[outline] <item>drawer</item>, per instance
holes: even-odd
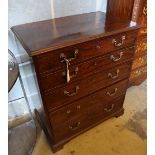
[[[80,80],[76,81],[71,81],[68,83],[66,83],[62,86],[60,86],[53,88],[53,83],[52,79],[48,78],[40,83],[40,86],[44,94],[51,94],[55,96],[59,95],[61,94],[62,96],[61,101],[65,96],[65,98],[67,97],[68,99],[67,95],[64,95],[64,91],[71,92],[68,94],[74,94],[73,97],[78,97],[80,93],[87,94],[87,90],[89,93],[89,91],[91,92],[94,90],[108,86],[108,85],[123,79],[128,77],[128,76],[130,72],[131,65],[131,61],[129,61],[120,65],[115,65],[115,67],[111,68],[110,67],[105,70],[104,71],[104,67],[101,67],[102,70],[97,71],[99,72],[91,73],[94,75],[88,76]],[[59,94],[55,94],[58,90]],[[54,90],[54,94],[52,93]],[[89,90],[92,89],[91,91]],[[87,85],[87,89],[86,87]],[[72,98],[71,96],[70,98]]]
[[[106,94],[110,88],[111,91],[111,87],[108,88],[104,89],[103,89],[92,94],[79,100],[74,102],[74,103],[69,104],[49,114],[51,119],[52,124],[55,124],[56,127],[59,124],[61,124],[75,117],[82,115],[82,114],[88,112],[91,108],[91,112],[96,111],[98,114],[101,108],[102,104],[106,104],[108,101],[108,103],[112,101],[116,98],[123,94],[122,92],[117,94],[113,96],[107,96]],[[124,89],[124,93],[125,95],[125,91]],[[124,86],[125,84],[123,82]],[[122,86],[122,83],[120,83],[121,84]]]
[[[55,126],[55,124],[52,124],[54,134],[56,141],[60,141],[64,139],[64,138],[68,138],[73,136],[86,129],[93,126],[94,125],[107,118],[108,117],[112,116],[113,114],[121,109],[123,105],[125,95],[122,96],[118,98],[113,102],[104,102],[104,100],[101,104],[101,101],[98,100],[99,103],[97,103],[95,108],[88,109],[88,110],[85,114],[78,116],[80,117],[73,118],[68,121],[58,125],[59,126]]]
[[[147,64],[147,55],[144,55],[135,59],[134,60],[132,66],[132,70],[136,69],[137,68],[144,66]]]
[[[99,72],[93,75],[81,80],[75,82],[71,82],[71,83],[66,85],[63,87],[53,89],[50,91],[42,95],[43,96],[43,100],[47,107],[47,109],[53,109],[57,107],[61,106],[65,104],[73,102],[75,100],[94,92],[105,87],[110,85],[123,79],[128,78],[130,71],[131,66],[131,62],[129,62],[124,64],[116,66],[117,67],[106,71]]]
[[[115,51],[109,53],[104,56],[92,59],[92,60],[86,62],[71,66],[70,64],[69,69],[69,70],[71,81],[75,81],[85,77],[88,75],[90,75],[99,70],[105,70],[111,67],[115,67],[115,65],[117,65],[132,58],[134,53],[134,48],[132,47],[124,49]],[[65,68],[49,74],[41,75],[40,78],[40,83],[43,90],[43,91],[54,87],[58,85],[66,84],[67,83],[66,72],[66,68]]]
[[[133,30],[135,31],[130,31],[122,33],[119,33],[119,34],[106,37],[97,39],[83,43],[77,44],[73,46],[65,47],[65,48],[53,51],[43,54],[37,55],[39,56],[34,56],[33,58],[37,72],[40,73],[50,72],[64,67],[66,64],[64,60],[64,58],[68,59],[70,62],[70,64],[75,64],[81,62],[82,62],[93,57],[99,56],[111,51],[123,48],[124,47],[131,46],[135,43],[136,37],[138,31],[136,30],[137,31]]]

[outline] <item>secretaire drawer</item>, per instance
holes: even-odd
[[[122,108],[125,95],[119,96],[121,97],[116,98],[116,100],[112,102],[105,102],[103,97],[101,95],[101,91],[100,94],[98,94],[100,98],[100,100],[93,101],[97,103],[96,104],[95,108],[91,108],[86,111],[83,115],[79,115],[78,117],[74,117],[69,120],[66,122],[60,123],[56,123],[54,124],[51,122],[56,140],[57,141],[59,141],[65,138],[70,137],[81,131],[90,127],[104,119],[105,119],[110,116],[116,112],[117,112]]]
[[[80,63],[76,65],[69,65],[69,71],[70,79],[71,81],[75,81],[87,76],[88,75],[90,75],[99,70],[105,70],[109,68],[114,67],[119,64],[132,58],[133,58],[134,51],[134,47],[130,47],[125,49],[114,51],[109,53],[104,56],[95,58],[85,62],[84,63]],[[67,77],[66,68],[59,70],[58,71],[47,74],[44,74],[40,76],[40,83],[43,89],[44,90],[45,90],[49,89],[58,85],[66,84],[67,82]]]
[[[137,31],[133,30],[135,31],[130,31],[122,33],[116,34],[118,35],[113,35],[109,37],[105,37],[97,39],[83,43],[78,44],[61,49],[38,55],[39,56],[34,56],[33,58],[37,72],[39,73],[43,73],[53,71],[61,68],[65,66],[66,64],[67,63],[63,60],[66,59],[70,61],[70,64],[74,64],[78,62],[81,62],[87,59],[98,56],[103,55],[108,52],[115,50],[120,49],[124,47],[131,46],[133,45],[136,39]]]
[[[130,72],[129,72],[131,67],[130,62],[129,62],[120,66],[116,66],[116,68],[113,68],[109,70],[96,73],[96,74],[75,82],[73,82],[62,87],[60,87],[53,89],[48,92],[41,96],[43,96],[44,103],[45,103],[48,109],[55,108],[71,102],[82,97],[94,92],[105,87],[123,79],[128,78]]]

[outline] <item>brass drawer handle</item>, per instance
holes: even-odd
[[[147,13],[147,9],[146,5],[143,9],[143,13],[146,17]]]
[[[111,108],[104,108],[104,111],[109,112],[111,112],[113,110],[114,106],[114,103],[113,105],[112,103]]]
[[[116,93],[118,89],[119,88],[115,88],[113,92],[106,92],[106,95],[110,96],[114,96]]]
[[[77,76],[79,69],[77,66],[74,71],[74,74],[72,75],[68,75],[70,76],[70,80],[71,79]],[[66,72],[62,72],[62,75],[66,77],[67,73],[66,75]]]
[[[76,86],[75,91],[76,92],[71,93],[65,90],[64,89],[64,94],[68,96],[74,96],[78,93],[79,87],[80,86]]]
[[[127,37],[123,36],[121,38],[121,42],[118,43],[116,39],[112,39],[112,44],[113,42],[114,46],[119,47],[123,45],[126,38]]]
[[[113,78],[111,79],[115,79],[118,78],[119,74],[119,69],[117,69],[116,74],[117,75],[112,75],[112,73],[108,73],[108,77]]]
[[[76,126],[69,126],[70,131],[71,130],[75,130],[79,128],[80,124],[80,122],[78,122],[74,125]]]
[[[67,61],[70,62],[75,59],[76,59],[77,55],[79,51],[78,49],[75,49],[74,54],[74,56],[70,58],[67,58],[66,57],[64,53],[61,53],[60,55],[60,59],[62,63],[63,61],[64,63],[65,59],[69,60]]]
[[[120,60],[121,60],[122,56],[123,56],[123,52],[120,52],[119,57],[115,57],[114,55],[111,55],[110,58],[112,61],[116,62]]]

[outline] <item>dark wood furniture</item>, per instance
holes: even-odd
[[[120,21],[121,22],[123,20],[131,20],[132,16],[133,9],[134,3],[135,0],[107,0],[107,13],[106,11],[107,15],[108,21],[118,21],[116,22]]]
[[[138,34],[138,38],[136,43],[136,47],[134,59],[133,63],[132,68],[129,85],[138,85],[142,83],[146,78],[147,76],[147,0],[135,0],[132,17],[132,20],[138,23],[143,24],[142,28],[140,29],[140,33]]]
[[[107,3],[107,17],[108,21],[114,21],[131,20],[140,24],[143,25],[140,30],[140,34],[139,32],[138,37],[136,44],[136,48],[135,52],[134,61],[132,65],[132,69],[129,82],[129,86],[135,85],[139,85],[140,84],[146,79],[147,75],[147,31],[147,0],[108,0]]]
[[[43,103],[43,105],[47,119],[48,128],[51,138],[53,151],[56,151],[61,148],[64,144],[74,137],[100,123],[105,120],[115,116],[119,116],[124,113],[123,104],[128,84],[128,83],[134,52],[135,43],[139,29],[139,25],[129,20],[116,21],[112,22],[107,22],[105,13],[99,12],[93,12],[95,13],[90,13],[65,17],[16,26],[11,28],[29,55],[32,56],[35,67]]]

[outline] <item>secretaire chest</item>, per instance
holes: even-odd
[[[36,72],[46,117],[48,123],[48,127],[51,137],[53,150],[56,150],[72,138],[107,119],[114,116],[119,116],[124,113],[123,105],[129,78],[134,53],[135,43],[137,38],[139,27],[136,23],[130,21],[108,22],[106,20],[106,15],[101,12],[96,12],[79,15],[71,16],[27,24],[12,27],[12,30],[19,40],[29,55],[32,56]]]

